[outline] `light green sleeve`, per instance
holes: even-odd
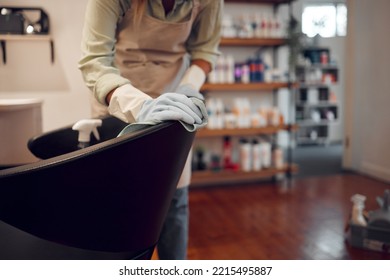
[[[205,1],[201,1],[201,10],[195,21],[189,38],[187,41],[187,50],[191,55],[191,59],[202,59],[208,61],[212,66],[214,68],[217,58],[220,54],[219,49],[219,45],[221,34],[221,27],[223,8],[223,0],[207,0]]]
[[[129,1],[123,0],[89,0],[87,4],[84,25],[82,33],[81,49],[82,55],[79,61],[78,66],[82,73],[83,78],[87,86],[93,93],[96,99],[102,104],[106,104],[105,99],[108,92],[115,88],[125,84],[130,83],[130,81],[121,76],[118,69],[114,65],[115,48],[116,38],[116,28],[118,23],[129,6]]]

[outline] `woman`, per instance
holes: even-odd
[[[83,56],[78,64],[86,84],[93,93],[93,115],[97,116],[109,113],[127,122],[174,119],[193,124],[202,122],[202,114],[186,95],[197,94],[207,75],[214,66],[218,56],[223,0],[89,0],[87,7],[82,42]],[[190,182],[190,156],[185,167],[163,228],[157,248],[160,259],[185,259],[188,239],[188,186]]]

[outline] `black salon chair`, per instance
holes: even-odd
[[[178,122],[166,122],[115,138],[125,124],[116,119],[110,117],[103,120],[103,125],[99,130],[101,137],[101,142],[96,141],[89,147],[77,151],[77,134],[69,127],[45,134],[30,141],[29,146],[34,154],[44,159],[37,162],[0,171],[0,259],[150,259],[158,239],[171,200],[183,168],[195,134],[189,132]]]

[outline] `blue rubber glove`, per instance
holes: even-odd
[[[136,118],[137,122],[159,122],[167,120],[175,120],[182,121],[188,124],[201,124],[203,115],[199,108],[196,106],[190,98],[183,94],[177,93],[165,93],[154,99],[146,100],[143,105]]]

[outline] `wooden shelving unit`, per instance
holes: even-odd
[[[286,165],[280,169],[271,168],[263,169],[259,171],[246,172],[240,171],[227,170],[213,171],[197,171],[193,172],[191,182],[191,186],[201,186],[228,183],[244,182],[262,180],[268,179],[275,176],[279,174],[293,173],[297,172],[298,168],[297,165],[292,164],[290,165]]]
[[[211,185],[216,184],[246,182],[262,180],[273,178],[280,174],[290,175],[297,171],[297,166],[291,163],[291,155],[289,151],[286,162],[283,168],[268,168],[250,172],[228,170],[210,171],[212,170],[202,171],[194,171],[191,180],[191,186]],[[253,82],[249,83],[205,83],[200,91],[204,93],[213,92],[218,92],[221,94],[232,91],[241,92],[255,91],[261,94],[268,93],[276,94],[279,89],[291,89],[299,86],[288,82]],[[237,137],[270,135],[274,135],[281,131],[286,131],[291,132],[297,130],[297,125],[284,124],[279,126],[270,126],[258,128],[217,129],[210,129],[204,128],[197,131],[196,138],[201,139],[216,137],[223,137],[228,136]],[[260,48],[264,47],[271,48],[275,52],[281,46],[286,46],[289,41],[285,38],[229,38],[225,37],[221,39],[220,46],[225,47],[245,48],[250,47]],[[291,3],[294,0],[248,0],[244,1],[230,0],[225,0],[226,3],[240,3],[238,4],[251,3],[273,5],[275,13],[278,5]]]

